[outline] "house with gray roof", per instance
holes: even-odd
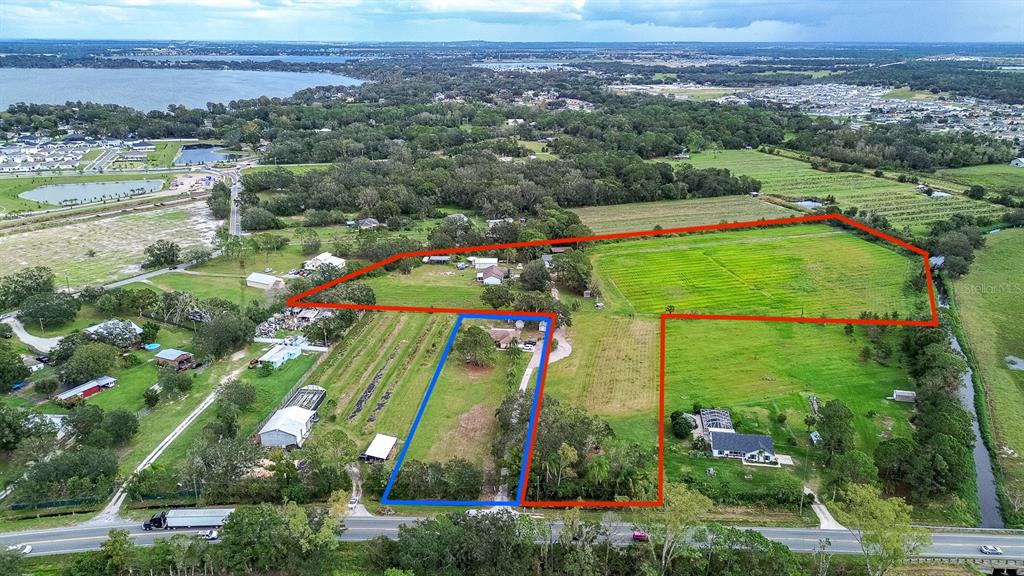
[[[768,464],[773,464],[777,462],[772,440],[768,435],[745,434],[723,431],[713,431],[709,434],[713,456],[718,457],[741,459],[746,462]]]

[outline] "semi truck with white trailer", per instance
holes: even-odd
[[[202,528],[220,528],[235,508],[208,508],[204,509],[192,508],[183,509],[173,509],[157,513],[143,524],[144,530],[162,529],[166,530],[173,529]]]

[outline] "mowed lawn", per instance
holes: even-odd
[[[495,363],[489,367],[477,367],[465,362],[454,349],[447,358],[423,414],[406,456],[409,459],[433,462],[443,462],[456,458],[463,458],[484,467],[485,471],[493,472],[493,460],[490,454],[490,447],[498,428],[495,412],[509,392],[505,374],[510,370],[516,371],[516,387],[530,355],[525,352],[515,367],[510,358],[506,353],[497,353]],[[460,330],[475,324],[484,327],[484,323],[466,320],[462,323]]]
[[[752,150],[727,150],[716,153],[705,152],[693,155],[688,162],[699,168],[717,167],[730,169],[735,175],[746,175],[760,180],[763,184],[762,193],[799,200],[833,196],[842,208],[855,207],[885,216],[896,227],[910,226],[916,230],[923,230],[929,223],[946,219],[954,213],[993,216],[1001,214],[1004,208],[959,196],[940,198],[928,196],[916,191],[913,184],[900,183],[884,178],[876,178],[866,173],[827,173],[812,169],[808,163]]]
[[[596,233],[609,233],[652,229],[656,226],[670,228],[776,218],[801,215],[795,211],[761,200],[744,195],[696,199],[664,201],[578,208],[574,209],[584,223]]]
[[[187,291],[192,293],[200,299],[221,298],[237,304],[244,308],[248,302],[255,301],[263,304],[267,298],[266,291],[246,286],[245,276],[227,276],[188,272],[172,272],[150,278],[147,282],[164,291]]]
[[[607,421],[619,436],[648,445],[656,444],[658,431],[659,351],[659,319],[644,317],[629,318],[593,309],[592,301],[584,301],[583,308],[573,315],[573,325],[565,330],[573,351],[568,357],[549,365],[545,385],[545,395],[583,408]]]
[[[483,287],[475,281],[476,271],[470,268],[460,271],[453,266],[431,265],[423,265],[413,269],[408,275],[394,272],[381,276],[366,279],[365,283],[373,289],[376,296],[377,304],[479,309],[485,307],[480,299]]]
[[[1024,266],[1024,229],[1010,229],[986,236],[986,247],[979,251],[968,275],[953,283],[953,291],[966,339],[976,361],[978,372],[987,395],[987,403],[995,438],[998,463],[1004,477],[1007,491],[1011,494],[1024,494],[1024,421],[1020,418],[1024,410],[1024,371],[1009,369],[1005,359],[1011,355],[1024,359],[1024,305],[1020,304],[1023,291],[1021,270]],[[1016,510],[1016,525],[1024,525],[1024,509]]]
[[[872,243],[837,228],[824,225],[797,225],[782,227],[602,243],[595,248],[592,258],[603,296],[612,311],[622,314],[661,314],[671,305],[676,312],[722,313],[816,317],[855,317],[865,310],[880,313],[899,312],[900,316],[926,317],[926,295],[905,293],[906,281],[922,267],[920,260],[900,254],[884,245]]]

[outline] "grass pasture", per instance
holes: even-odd
[[[694,154],[689,162],[699,168],[715,167],[728,169],[738,175],[746,175],[762,181],[762,193],[800,200],[833,196],[842,208],[855,207],[885,216],[897,229],[906,226],[920,230],[934,221],[946,219],[954,213],[995,216],[1003,212],[1002,207],[957,196],[933,198],[916,191],[913,184],[906,184],[861,173],[827,173],[812,169],[809,164],[798,160],[771,155],[752,150],[727,150],[716,153]]]
[[[934,175],[921,175],[924,181],[938,185],[947,184],[952,184],[954,188],[965,189],[973,185],[980,185],[984,187],[988,196],[996,196],[1004,192],[1013,195],[1020,196],[1024,195],[1024,168],[1015,167],[1008,164],[990,164],[952,169],[944,169],[936,171]]]
[[[786,316],[856,316],[863,311],[890,312],[896,310],[901,315],[924,316],[924,295],[909,295],[904,292],[907,279],[921,267],[920,261],[903,256],[881,244],[871,243],[834,227],[814,224],[695,235],[657,237],[601,244],[595,249],[592,259],[607,307],[620,314],[657,315],[673,305],[675,312],[729,313]]]
[[[573,348],[571,356],[549,365],[545,387],[545,394],[581,407],[592,414],[599,415],[611,425],[618,436],[649,445],[657,443],[657,420],[659,381],[659,335],[660,325],[658,319],[639,317],[631,318],[594,311],[591,304],[573,315],[573,326],[568,329],[568,338]]]
[[[513,366],[507,354],[497,353],[494,365],[486,368],[476,367],[463,361],[456,352],[452,351],[445,362],[406,455],[410,459],[431,462],[444,462],[457,457],[464,458],[484,468],[488,472],[494,472],[489,448],[497,431],[497,422],[493,414],[509,392],[505,379],[507,371],[514,370],[520,377],[530,355],[523,353],[518,366]],[[499,323],[464,320],[460,327],[460,331],[472,325],[485,326]]]
[[[545,150],[546,146],[545,142],[519,140],[517,144],[531,151],[531,153],[535,155],[538,160],[553,160],[560,157],[556,154],[551,153]]]
[[[783,323],[669,319],[666,324],[666,414],[676,410],[690,410],[694,403],[730,409],[738,431],[771,435],[782,453],[786,453],[786,441],[791,436],[798,438],[806,448],[808,435],[802,420],[810,410],[809,395],[816,395],[821,404],[836,398],[843,400],[853,411],[857,447],[870,454],[882,438],[910,435],[910,405],[884,400],[895,389],[913,389],[904,370],[894,362],[887,367],[872,361],[860,362],[859,353],[866,341],[859,329],[852,338],[845,335],[842,326]],[[777,420],[778,414],[787,414],[786,423],[780,424]],[[878,414],[868,417],[869,410]]]
[[[610,233],[650,229],[659,226],[669,228],[786,217],[798,215],[795,211],[747,196],[727,196],[723,197],[664,201],[578,208],[572,210],[596,233]]]
[[[668,320],[666,326],[666,416],[677,410],[692,411],[694,404],[730,410],[737,432],[770,435],[777,453],[793,456],[796,465],[774,472],[793,475],[803,483],[819,491],[824,485],[819,463],[823,454],[811,444],[804,417],[811,412],[810,396],[816,396],[820,405],[835,398],[844,402],[853,413],[854,447],[870,456],[881,441],[895,437],[911,437],[912,405],[885,400],[896,389],[914,389],[897,357],[884,366],[874,361],[861,361],[858,354],[867,341],[861,328],[850,338],[839,325],[699,320]],[[721,459],[691,458],[685,443],[666,433],[666,481],[677,481],[689,472],[704,480],[703,468],[713,466],[724,476],[717,481],[743,483],[738,474],[724,473],[736,463],[722,463]],[[977,525],[977,502],[953,497],[916,506],[914,516],[920,522],[947,525]],[[739,466],[741,471],[763,476],[762,472]],[[753,483],[772,480],[768,476]]]
[[[953,291],[964,333],[984,389],[995,442],[999,469],[1007,494],[1024,494],[1024,421],[1019,417],[1024,408],[1024,371],[1009,369],[1006,356],[1024,357],[1024,308],[1020,303],[1024,288],[1020,281],[1020,271],[1024,261],[1024,229],[1009,229],[987,236],[985,248],[978,253],[969,275],[953,283]],[[1024,508],[1017,508],[1010,519],[1017,527],[1024,525]]]
[[[67,280],[73,288],[109,281],[139,273],[145,247],[160,239],[175,241],[184,248],[201,243],[208,243],[212,238],[217,222],[209,219],[207,207],[199,202],[184,206],[167,207],[97,219],[80,220],[60,226],[50,226],[30,231],[14,233],[0,237],[0,258],[5,270],[40,265],[48,266],[56,273],[57,283],[62,286]]]
[[[469,269],[458,271],[453,266],[423,265],[413,269],[408,275],[396,272],[366,279],[365,283],[375,290],[377,304],[467,308],[475,309],[484,307],[481,301],[482,287],[475,281],[475,270]]]

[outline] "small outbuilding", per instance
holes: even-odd
[[[396,437],[377,433],[366,450],[360,457],[361,460],[383,462],[389,458],[398,440]]]
[[[912,403],[916,401],[916,391],[902,390],[894,389],[892,396],[887,399],[899,402]]]
[[[492,266],[497,266],[499,262],[498,258],[482,257],[471,256],[466,259],[473,265],[476,270],[483,270]]]
[[[261,445],[265,447],[282,448],[301,448],[311,430],[315,415],[315,411],[297,406],[290,406],[278,410],[261,429],[259,433]]]
[[[113,387],[116,383],[116,379],[110,376],[102,376],[65,391],[55,396],[56,402],[67,402],[79,398],[88,398],[106,389]]]
[[[374,218],[365,218],[357,221],[357,227],[361,230],[375,229],[380,226],[380,222]]]
[[[1024,167],[1024,157],[1020,157],[1022,158],[1016,158],[1010,161],[1010,165],[1014,167]]]
[[[257,272],[252,272],[246,279],[246,286],[263,290],[278,289],[284,288],[284,283],[282,279],[271,275]]]

